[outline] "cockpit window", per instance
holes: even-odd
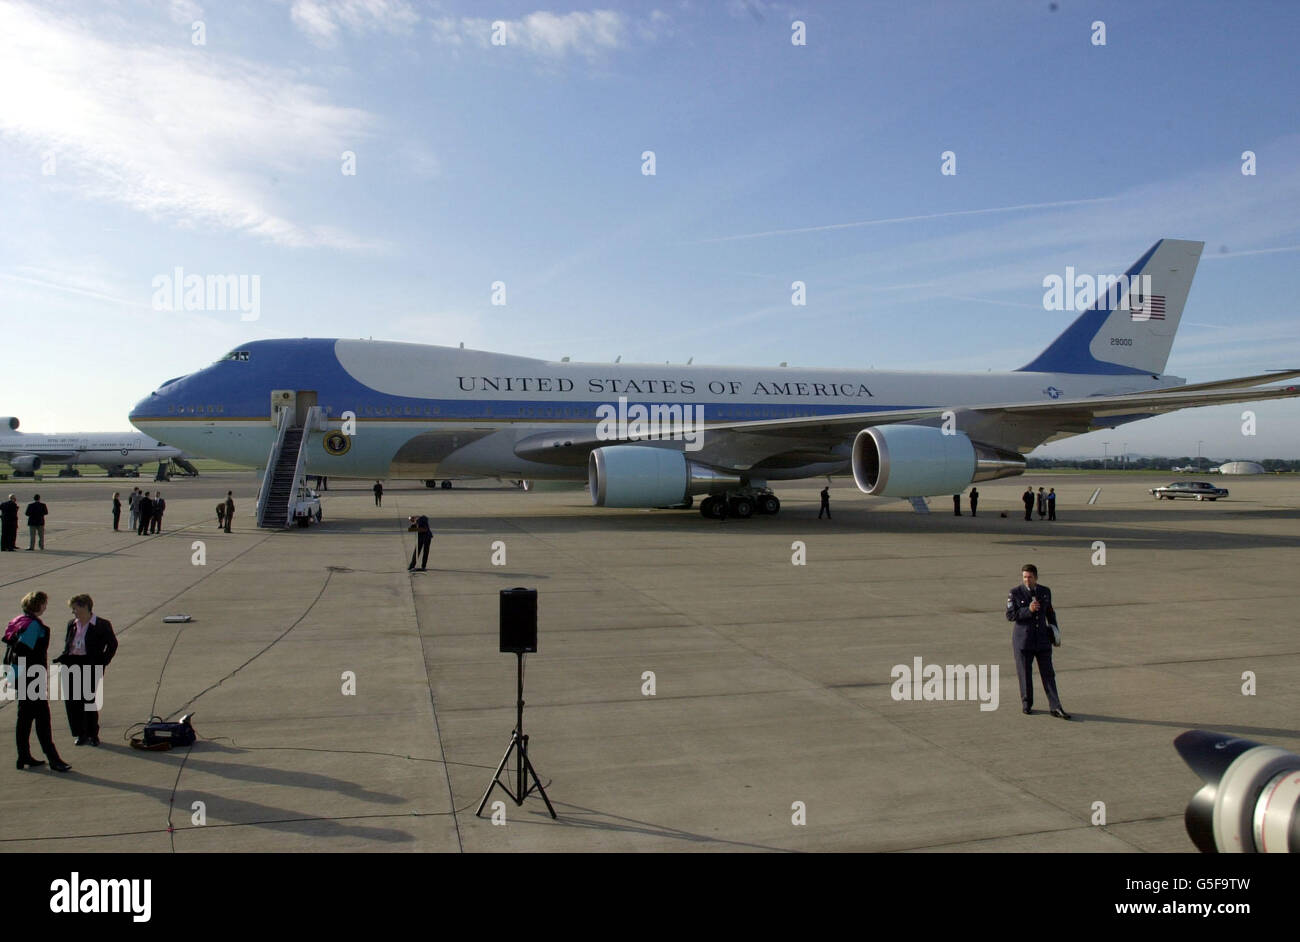
[[[231,352],[222,358],[222,361],[238,361],[245,362],[249,361],[250,357],[249,351],[243,350],[237,350]]]

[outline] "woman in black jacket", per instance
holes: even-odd
[[[72,767],[61,760],[52,738],[51,719],[48,699],[49,687],[48,650],[51,630],[39,620],[49,602],[45,592],[33,592],[25,596],[22,601],[25,623],[18,628],[12,643],[13,654],[24,661],[25,676],[16,676],[15,682],[19,689],[16,737],[18,751],[17,770],[46,764],[32,756],[29,741],[31,729],[35,723],[37,737],[52,770],[67,773]],[[29,683],[34,683],[38,666],[45,673],[42,695],[34,698],[27,697]]]

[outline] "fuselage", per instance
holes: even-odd
[[[630,403],[700,406],[706,427],[721,423],[932,407],[938,404],[1020,402],[1146,391],[1182,383],[1173,377],[1029,373],[919,373],[853,370],[559,362],[448,347],[365,340],[304,339],[251,342],[206,368],[164,384],[133,407],[130,422],[145,433],[191,452],[251,467],[263,467],[276,437],[277,408],[296,409],[301,417],[310,405],[322,407],[331,429],[342,428],[351,413],[356,422],[344,448],[327,449],[327,436],[313,435],[308,444],[307,471],[338,476],[419,478],[494,475],[532,479],[584,479],[585,468],[524,459],[515,451],[520,442],[551,431],[591,436],[598,423],[598,408],[626,400]],[[847,450],[843,461],[790,467],[766,477],[791,478],[846,471]],[[1015,449],[1016,430],[990,428],[981,440],[997,435],[996,444]]]
[[[97,465],[110,468],[165,460],[183,455],[181,449],[160,443],[147,435],[127,432],[123,433],[41,434],[37,433],[11,433],[0,436],[0,452],[12,456],[37,456],[48,465]]]

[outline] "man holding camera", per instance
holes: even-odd
[[[1051,715],[1068,721],[1071,717],[1061,705],[1056,686],[1052,657],[1052,647],[1056,643],[1053,628],[1058,622],[1052,605],[1050,589],[1038,583],[1036,566],[1031,563],[1022,566],[1022,584],[1011,589],[1006,604],[1006,619],[1015,623],[1013,634],[1013,646],[1022,701],[1022,713],[1032,714],[1033,690],[1033,663],[1037,660],[1044,690],[1048,698]]]

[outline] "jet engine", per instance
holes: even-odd
[[[26,474],[39,470],[42,466],[42,461],[40,457],[35,455],[13,456],[8,462],[14,471]]]
[[[594,505],[604,507],[663,507],[682,503],[691,495],[741,486],[740,475],[719,470],[687,460],[683,452],[672,449],[638,445],[612,445],[591,451],[588,466],[590,491]]]
[[[19,420],[15,417],[9,416],[7,417],[0,417],[0,426],[6,427],[12,431],[16,431],[19,427]]]
[[[1025,468],[1025,458],[1020,454],[972,442],[964,433],[925,426],[889,425],[863,429],[855,438],[851,454],[854,479],[860,490],[869,495],[899,497],[917,497],[958,493],[971,483],[1022,474]]]

